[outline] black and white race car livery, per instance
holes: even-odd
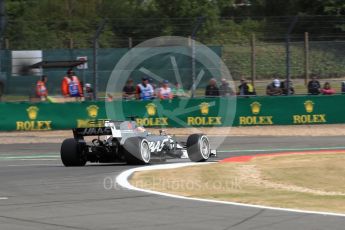
[[[188,137],[186,142],[180,141],[161,130],[159,135],[154,135],[147,131],[142,127],[138,127],[135,121],[117,121],[105,120],[103,127],[83,128],[77,128],[73,129],[74,138],[70,138],[63,141],[60,152],[62,161],[65,166],[83,166],[88,162],[110,163],[115,162],[121,162],[131,164],[147,164],[156,159],[163,161],[168,158],[188,158],[192,161],[196,162],[200,162],[208,160],[210,156],[216,156],[216,150],[211,150],[208,137],[203,134],[193,134]],[[98,136],[90,142],[92,143],[87,143],[84,136]]]

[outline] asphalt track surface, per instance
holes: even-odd
[[[63,167],[58,156],[60,146],[56,144],[28,144],[24,145],[0,145],[0,230],[11,229],[78,229],[82,230],[109,229],[213,229],[221,230],[230,229],[260,229],[281,230],[302,229],[307,230],[344,229],[345,223],[345,217],[328,216],[278,211],[201,202],[176,199],[122,189],[113,184],[117,175],[133,166],[119,165],[89,165],[85,167],[69,168]],[[326,148],[345,148],[344,137],[228,137],[220,148],[219,159],[237,155],[246,155],[267,152],[274,152],[293,149]],[[257,152],[252,150],[261,150]]]

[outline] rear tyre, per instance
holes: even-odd
[[[60,155],[61,153],[61,159],[63,163],[66,167],[75,166],[84,166],[86,163],[86,158],[83,154],[81,147],[78,143],[74,138],[70,138],[64,140],[61,146]]]
[[[194,162],[202,162],[207,161],[210,155],[210,148],[209,141],[206,135],[202,134],[193,134],[188,137],[187,142],[187,152],[190,160]]]
[[[126,139],[124,144],[123,147],[124,154],[127,164],[136,165],[140,165],[147,164],[149,163],[151,158],[151,154],[148,141],[145,138],[141,137],[131,137],[127,139]]]

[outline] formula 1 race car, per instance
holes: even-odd
[[[142,127],[138,127],[133,118],[131,121],[112,121],[110,120],[102,121],[102,127],[86,128],[77,128],[73,129],[74,138],[65,139],[62,144],[60,153],[62,161],[65,166],[83,166],[88,162],[111,163],[120,162],[130,164],[148,164],[153,159],[159,159],[164,162],[167,158],[188,158],[194,162],[202,162],[208,160],[210,156],[216,156],[216,151],[210,149],[209,138],[203,134],[193,134],[188,137],[186,142],[177,141],[174,137],[166,134],[162,129],[159,135],[154,135],[147,131]],[[88,145],[84,138],[86,136],[99,136],[92,140]]]

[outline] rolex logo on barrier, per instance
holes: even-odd
[[[87,107],[86,106],[86,110],[88,117],[91,119],[78,119],[77,122],[77,127],[80,128],[97,127],[99,127],[103,125],[103,120],[99,119],[97,119],[97,121],[92,120],[98,118],[99,108],[97,105],[91,105]]]
[[[39,108],[36,106],[30,106],[26,109],[27,115],[29,120],[21,121],[16,121],[16,130],[21,131],[33,131],[50,130],[52,129],[51,126],[52,121],[46,121],[36,120],[38,116]]]
[[[207,115],[209,112],[209,103],[204,102],[199,105],[200,106],[200,110],[202,115]]]
[[[156,113],[156,105],[152,103],[150,103],[146,105],[146,109],[149,116],[154,116]]]
[[[96,118],[98,116],[98,112],[99,108],[97,105],[91,105],[86,108],[86,109],[88,113],[88,116],[92,118]]]
[[[251,107],[252,113],[255,115],[260,113],[261,105],[259,102],[254,102],[250,105]]]
[[[327,114],[313,114],[315,108],[315,104],[313,101],[309,100],[308,100],[303,103],[305,111],[309,114],[303,114],[293,115],[292,119],[294,124],[320,124],[325,123],[327,122],[326,115]]]
[[[147,118],[137,118],[136,121],[139,126],[167,126],[168,124],[168,118],[166,117],[160,117],[154,118],[151,117]],[[145,106],[148,116],[155,116],[157,113],[157,106],[153,103],[149,103]]]
[[[239,119],[239,124],[242,125],[273,125],[273,116],[255,116],[257,115],[261,112],[262,106],[259,102],[256,101],[250,104],[251,114],[252,112],[253,116],[240,116]]]
[[[203,103],[199,104],[200,112],[202,116],[191,117],[187,117],[187,124],[191,126],[207,126],[207,125],[211,126],[222,125],[222,117],[206,116],[209,114],[210,110],[210,103],[205,102],[201,102]]]
[[[306,112],[308,113],[312,113],[314,108],[314,104],[313,101],[309,100],[307,100],[307,102],[306,100],[304,104]]]
[[[31,106],[27,108],[27,111],[29,119],[34,120],[36,119],[38,114],[39,108],[36,106]]]

